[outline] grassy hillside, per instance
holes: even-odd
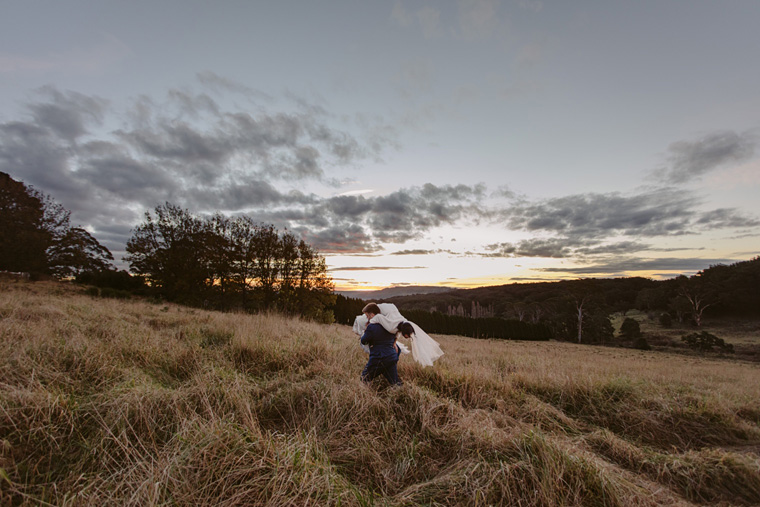
[[[753,364],[559,343],[501,342],[438,336],[446,355],[432,368],[424,369],[402,357],[403,388],[363,387],[357,378],[365,360],[349,327],[320,325],[273,315],[221,314],[168,305],[91,298],[73,286],[0,281],[0,504],[119,505],[392,505],[433,504],[608,505],[759,504],[760,496],[760,367]]]

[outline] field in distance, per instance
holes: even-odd
[[[67,284],[0,281],[0,504],[103,505],[407,505],[424,504],[493,505],[751,505],[760,503],[760,367],[758,363],[552,342],[513,342],[437,336],[446,354],[431,368],[423,368],[404,356],[399,365],[402,388],[366,387],[357,379],[366,359],[349,327],[317,324],[279,315],[223,314],[167,304],[94,298]]]

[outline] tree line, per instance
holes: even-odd
[[[120,294],[139,293],[181,303],[224,310],[241,309],[248,311],[273,310],[333,323],[333,285],[324,259],[315,248],[288,232],[280,232],[271,224],[256,223],[248,216],[230,218],[219,213],[206,217],[197,216],[178,206],[167,203],[145,213],[145,220],[135,227],[127,245],[125,258],[133,275],[115,268],[111,252],[97,241],[85,228],[71,226],[70,213],[50,196],[11,178],[7,173],[0,173],[0,271],[29,273],[34,280],[46,276],[62,279],[69,278]]]
[[[0,172],[0,258],[0,271],[22,272],[28,273],[34,278],[49,276],[60,278],[72,277],[88,271],[100,271],[114,269],[112,253],[97,241],[85,228],[71,226],[70,212],[48,195],[11,178],[7,173]]]
[[[727,265],[714,265],[691,276],[682,275],[672,279],[657,281],[639,277],[608,279],[583,279],[568,281],[519,284],[456,290],[448,292],[394,297],[389,300],[405,310],[405,315],[414,310],[445,313],[452,307],[470,308],[476,302],[482,307],[492,308],[495,316],[503,319],[542,324],[549,328],[553,338],[581,343],[607,343],[615,337],[610,317],[612,313],[623,313],[635,309],[645,312],[665,325],[673,320],[699,328],[705,319],[717,319],[725,317],[760,317],[760,256],[750,260]]]
[[[247,216],[228,217],[218,213],[208,217],[197,216],[176,205],[165,203],[146,213],[144,221],[135,228],[126,248],[126,259],[132,272],[143,277],[156,293],[169,300],[225,310],[239,308],[248,311],[275,310],[290,314],[297,314],[325,322],[332,322],[334,300],[332,281],[328,274],[325,259],[311,246],[288,231],[281,233],[271,224],[257,223]]]

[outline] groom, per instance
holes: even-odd
[[[361,343],[370,347],[369,359],[361,375],[361,380],[367,384],[379,375],[383,375],[390,384],[399,386],[403,384],[398,375],[397,366],[399,355],[399,350],[396,345],[396,336],[377,323],[369,322],[374,316],[380,314],[380,310],[377,304],[369,303],[362,310],[369,323],[364,333],[361,337]]]

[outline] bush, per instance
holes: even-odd
[[[651,347],[647,341],[643,336],[639,336],[635,341],[633,345],[633,348],[639,350],[651,350]]]
[[[670,314],[666,312],[664,312],[659,315],[658,321],[661,326],[666,328],[670,328],[672,325],[672,318]]]
[[[681,340],[686,343],[689,348],[703,352],[709,352],[714,350],[714,347],[718,347],[719,351],[733,353],[734,349],[732,344],[728,344],[722,339],[705,331],[702,331],[698,333],[692,333],[688,335],[684,335]]]
[[[100,292],[101,297],[107,298],[122,299],[131,299],[131,293],[127,291],[115,289],[107,287],[103,287]]]
[[[625,337],[629,339],[634,339],[642,336],[639,323],[635,320],[629,317],[623,321],[620,330],[621,334]]]

